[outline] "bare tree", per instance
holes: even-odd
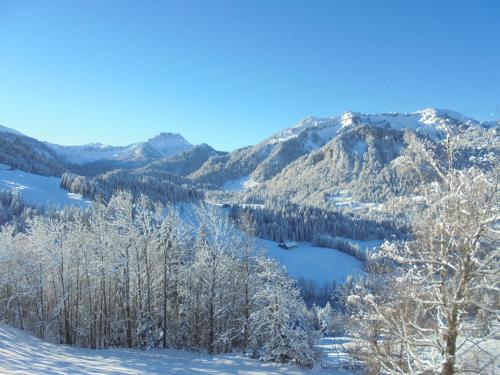
[[[489,349],[487,344],[494,340],[498,343],[498,325],[493,324],[499,313],[500,268],[499,227],[500,215],[498,181],[498,170],[488,173],[475,168],[459,170],[453,168],[451,155],[445,169],[433,159],[427,157],[428,163],[437,176],[437,181],[424,186],[412,224],[411,239],[405,242],[385,243],[377,257],[393,261],[394,271],[365,280],[352,287],[347,302],[354,320],[353,333],[362,349],[357,354],[364,360],[372,364],[375,370],[393,374],[422,373],[438,373],[445,375],[460,373],[485,373],[493,370],[499,354]],[[477,329],[481,324],[487,326],[479,334]]]

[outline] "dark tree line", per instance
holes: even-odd
[[[256,225],[256,232],[259,237],[276,241],[294,240],[315,242],[322,235],[328,235],[334,237],[343,237],[360,240],[367,240],[382,239],[396,235],[402,237],[406,234],[404,223],[391,220],[383,215],[377,216],[354,212],[348,215],[342,212],[324,209],[317,207],[274,200],[259,208],[239,205],[233,205],[230,209],[230,216],[237,219],[243,212],[252,215]]]

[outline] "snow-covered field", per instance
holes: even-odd
[[[266,249],[267,253],[270,257],[275,259],[285,266],[291,277],[298,278],[302,277],[314,281],[319,285],[332,281],[343,282],[348,274],[358,274],[362,273],[362,263],[353,257],[340,251],[328,248],[316,247],[306,242],[300,242],[298,247],[287,250],[278,247],[278,243],[273,241],[258,239],[257,241],[259,245]]]
[[[379,247],[381,246],[384,241],[382,240],[356,240],[344,237],[334,237],[340,240],[344,240],[354,245],[358,246],[358,247],[366,252],[370,251],[374,251]]]
[[[0,324],[0,374],[5,375],[18,374],[49,375],[139,375],[172,374],[176,375],[209,374],[217,375],[224,374],[285,374],[298,375],[302,374],[319,375],[346,375],[350,373],[343,370],[324,369],[319,366],[311,370],[295,368],[290,366],[270,363],[264,363],[247,358],[240,354],[228,354],[212,356],[170,349],[162,349],[147,351],[132,349],[116,349],[94,350],[71,347],[44,342],[22,331]],[[325,349],[331,348],[326,344]]]
[[[339,368],[343,367],[350,368],[356,362],[353,358],[348,355],[347,349],[351,348],[352,342],[349,337],[323,337],[320,341],[317,346],[324,354],[324,364],[329,368]],[[361,365],[360,362],[356,364]]]
[[[266,251],[267,255],[276,260],[286,268],[290,276],[298,279],[302,277],[307,280],[313,280],[317,285],[322,286],[325,282],[329,283],[333,281],[342,283],[349,274],[355,275],[362,273],[363,264],[354,257],[334,249],[314,246],[310,243],[306,242],[299,242],[299,247],[288,250],[284,250],[278,246],[278,242],[262,239],[257,237],[256,240],[258,246]],[[178,209],[183,220],[195,226],[198,225],[195,212],[195,205],[188,203],[178,203],[175,207]],[[380,245],[381,241],[377,240],[371,241],[366,241],[348,240],[352,243],[358,245],[361,249],[370,250]],[[206,202],[213,205],[220,206],[220,204]],[[220,212],[225,214],[225,210],[221,208]]]
[[[360,202],[353,199],[348,190],[341,190],[338,194],[334,195],[326,196],[326,200],[333,203],[336,207],[349,207],[355,209],[367,208],[370,209],[381,209],[383,205],[379,203],[369,202]]]
[[[70,193],[60,187],[60,177],[49,177],[37,175],[18,170],[10,170],[8,166],[0,164],[0,190],[7,190],[19,193],[24,200],[29,203],[54,207],[62,207],[67,205],[86,206],[90,203],[86,200],[80,195]]]
[[[222,186],[222,190],[229,192],[241,192],[254,186],[258,185],[259,183],[253,180],[252,180],[250,176],[245,176],[235,180],[229,180],[225,182]]]

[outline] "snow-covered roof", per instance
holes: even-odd
[[[287,241],[289,242],[284,242],[279,244],[279,246],[285,248],[289,248],[298,247],[298,243],[293,241]]]

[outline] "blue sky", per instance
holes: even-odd
[[[428,107],[449,108],[483,120],[500,118],[500,1],[490,0],[306,1],[257,0],[251,1],[214,0],[145,1],[105,0],[40,1],[2,0],[0,4],[0,123],[40,139],[63,144],[81,144],[98,141],[118,145],[144,140],[162,131],[179,132],[193,143],[207,143],[219,149],[228,150],[255,143],[307,116],[332,116],[347,110],[366,112],[411,111]]]

